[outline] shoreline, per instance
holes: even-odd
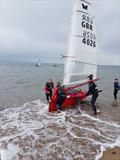
[[[9,159],[12,160],[14,156],[20,156],[17,158],[23,160],[30,159],[47,159],[47,157],[51,156],[51,159],[55,160],[56,159],[69,159],[68,156],[72,159],[81,159],[86,158],[84,159],[90,158],[90,160],[119,160],[119,154],[118,154],[120,150],[119,137],[116,139],[118,135],[120,126],[116,124],[108,122],[107,119],[110,117],[106,117],[106,111],[101,113],[97,118],[92,116],[90,107],[86,105],[85,111],[89,114],[84,113],[81,115],[77,112],[73,110],[66,112],[59,116],[55,114],[51,115],[46,112],[48,106],[40,100],[37,100],[24,104],[22,109],[22,107],[16,108],[12,108],[5,110],[1,112],[1,119],[2,125],[0,138],[1,138],[0,145],[2,152],[2,156],[4,156],[13,153],[13,157]],[[108,153],[110,148],[119,148],[118,151],[112,151],[115,158],[110,159],[112,156]],[[101,114],[105,113],[105,117]],[[104,128],[106,132],[104,134]],[[4,143],[5,145],[6,148],[4,148]],[[101,119],[102,115],[104,117]],[[47,148],[45,147],[47,143]],[[107,154],[105,158],[106,152]],[[68,150],[65,149],[68,148]]]

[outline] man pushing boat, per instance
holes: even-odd
[[[56,109],[58,113],[60,113],[62,109],[62,105],[66,97],[66,95],[65,91],[64,86],[61,86],[60,82],[57,82],[57,85],[54,90],[53,97],[55,96],[56,98]]]
[[[95,115],[97,114],[97,111],[95,103],[97,99],[99,94],[98,93],[98,92],[102,92],[102,90],[98,90],[97,85],[96,85],[94,81],[93,83],[93,75],[92,74],[88,76],[89,82],[88,87],[89,89],[86,95],[88,95],[86,96],[92,95],[91,102],[92,107]]]

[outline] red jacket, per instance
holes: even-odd
[[[58,88],[58,86],[56,86],[53,91],[53,94],[51,100],[54,100],[52,101],[56,100]]]

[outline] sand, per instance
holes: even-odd
[[[102,156],[101,160],[120,160],[120,148],[118,147],[114,147],[116,148],[110,149],[108,150],[103,153],[103,158]]]

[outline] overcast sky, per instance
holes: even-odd
[[[67,43],[69,30],[70,26],[69,25],[71,17],[72,12],[73,0],[0,0],[0,9],[1,13],[0,20],[0,48],[1,54],[2,59],[12,61],[16,60],[21,61],[37,61],[40,57],[44,61],[53,61],[62,62],[60,59],[60,55],[66,53],[67,49]],[[120,46],[119,48],[120,40],[119,41],[120,33],[119,27],[120,23],[119,17],[120,9],[120,4],[119,0],[88,0],[93,3],[95,11],[96,23],[97,34],[98,46],[98,60],[99,64],[120,65]]]

